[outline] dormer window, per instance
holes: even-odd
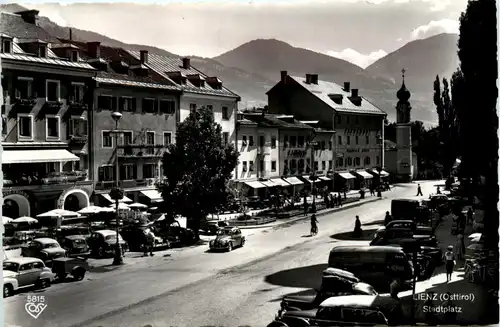
[[[39,57],[42,58],[46,58],[47,56],[47,49],[46,45],[40,45],[39,48]]]
[[[78,62],[79,60],[79,55],[77,50],[72,50],[71,53],[71,61],[74,62]]]
[[[3,39],[2,42],[2,52],[5,53],[11,53],[12,51],[12,40],[8,39]]]
[[[205,81],[204,80],[200,80],[200,87],[203,88],[205,87]]]

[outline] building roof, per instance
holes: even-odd
[[[50,57],[44,58],[36,57],[28,54],[8,53],[1,53],[0,56],[3,59],[9,59],[19,61],[29,62],[43,64],[60,66],[64,66],[70,68],[78,68],[82,69],[95,70],[92,66],[87,63],[83,62],[74,62],[55,57],[49,58]]]
[[[318,84],[308,83],[307,85],[305,77],[291,76],[287,76],[308,91],[317,98],[329,106],[337,112],[377,115],[386,115],[386,113],[361,96],[362,100],[360,106],[356,105],[349,100],[351,93],[344,91],[343,87],[335,83],[327,81],[318,80]],[[338,104],[331,99],[329,95],[333,94],[339,94],[343,96],[342,104]]]
[[[52,36],[42,28],[38,25],[29,23],[24,20],[21,15],[2,11],[0,14],[0,32],[9,36],[17,38],[21,40],[26,39],[38,39],[47,42],[57,42],[57,39]]]
[[[157,54],[149,53],[148,56],[148,61],[147,65],[159,74],[168,79],[173,83],[175,83],[168,77],[168,73],[180,72],[183,76],[198,75],[206,80],[209,77],[195,68],[191,64],[189,69],[183,68],[182,58],[178,58],[162,56]],[[196,86],[188,80],[187,80],[185,85],[177,85],[187,92],[211,95],[230,97],[238,98],[239,96],[223,86],[219,89],[212,88],[208,83],[204,83],[203,87]],[[132,50],[127,50],[134,58],[139,59],[140,57],[140,51]]]
[[[254,113],[244,113],[243,115],[244,119],[250,122],[256,123],[258,127],[296,129],[313,130],[313,127],[303,123],[298,120],[294,119],[293,116],[288,116],[272,114]],[[245,122],[244,124],[250,124]]]

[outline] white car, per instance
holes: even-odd
[[[54,278],[54,276],[50,268],[46,267],[43,261],[37,258],[25,257],[21,257],[3,261],[3,294],[4,298],[13,295],[14,292],[21,288],[34,285],[40,288],[45,288],[50,286]]]

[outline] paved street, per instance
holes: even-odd
[[[245,247],[229,253],[208,253],[206,246],[177,251],[168,251],[166,255],[158,255],[152,258],[145,258],[133,265],[127,265],[113,271],[111,267],[103,267],[103,272],[90,274],[84,281],[59,284],[37,294],[45,296],[47,307],[36,321],[24,311],[27,293],[21,294],[5,300],[5,321],[7,326],[39,327],[46,326],[143,326],[149,324],[155,327],[168,326],[237,326],[241,325],[264,326],[271,321],[279,306],[279,300],[283,295],[318,286],[320,273],[325,267],[329,250],[337,241],[330,236],[353,229],[355,215],[359,215],[363,223],[382,220],[385,212],[390,209],[390,200],[396,197],[416,195],[416,184],[407,184],[384,193],[385,199],[324,216],[319,218],[319,234],[313,238],[305,237],[309,232],[309,222],[303,222],[287,227],[260,230],[249,236]],[[434,182],[422,183],[424,195],[434,191]],[[363,226],[364,231],[374,230],[377,226]]]

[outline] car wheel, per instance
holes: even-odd
[[[227,252],[231,252],[233,247],[231,241],[228,245]]]
[[[9,285],[4,285],[3,290],[3,297],[5,298],[13,295],[13,289],[12,285],[7,284]]]
[[[38,288],[43,289],[48,288],[50,285],[50,280],[48,279],[40,279],[38,283]]]
[[[76,281],[80,281],[84,279],[86,271],[82,268],[76,268],[72,275]]]
[[[244,237],[241,241],[241,247],[243,247],[246,241],[246,240]]]

